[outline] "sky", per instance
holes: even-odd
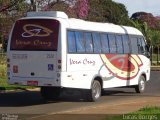
[[[123,3],[126,7],[129,13],[129,15],[130,17],[133,13],[141,11],[151,13],[155,16],[160,16],[160,0],[113,0],[113,1],[121,3]]]

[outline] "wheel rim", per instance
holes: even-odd
[[[140,85],[140,89],[142,92],[145,88],[145,81],[143,80],[141,80],[139,84]]]
[[[92,94],[95,99],[98,99],[100,97],[101,91],[101,87],[99,83],[100,82],[94,82],[92,90]]]

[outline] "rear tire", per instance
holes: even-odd
[[[41,93],[42,97],[46,100],[57,100],[59,98],[61,90],[59,89],[61,88],[55,87],[41,87]]]
[[[87,95],[86,98],[87,96],[87,101],[94,102],[98,100],[101,96],[101,92],[102,88],[100,82],[98,80],[94,80],[92,84],[91,89],[87,92],[89,93],[85,95]]]
[[[135,86],[135,89],[136,93],[143,93],[145,91],[146,85],[146,81],[144,76],[140,76],[139,81],[137,86]]]
[[[106,95],[106,91],[103,89],[101,89],[101,96],[105,96]]]

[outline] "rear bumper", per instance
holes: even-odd
[[[33,77],[28,78],[22,77],[13,77],[9,79],[8,82],[10,84],[22,85],[27,86],[55,86],[60,87],[60,80],[52,78],[40,78],[36,77],[38,78],[35,77],[31,78]]]

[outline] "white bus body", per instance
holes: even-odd
[[[60,88],[75,88],[89,91],[87,95],[90,101],[96,101],[100,96],[103,89],[107,88],[129,86],[134,86],[137,92],[143,92],[145,87],[145,82],[150,79],[150,59],[147,57],[148,53],[144,37],[140,31],[132,27],[121,26],[108,23],[100,23],[84,21],[79,19],[68,18],[66,14],[62,12],[35,12],[29,13],[27,17],[22,18],[16,22],[10,34],[8,45],[8,80],[9,84],[13,84],[33,86],[40,86],[42,94],[45,98],[58,97]]]

